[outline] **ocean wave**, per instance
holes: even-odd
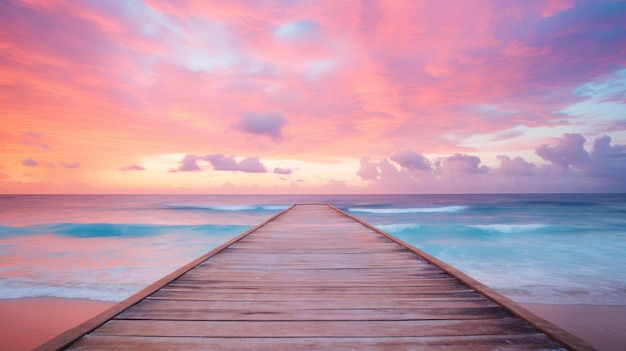
[[[170,209],[191,210],[225,211],[239,212],[242,211],[281,211],[286,209],[290,206],[284,205],[209,205],[195,204],[173,203],[165,203],[162,205]]]
[[[104,223],[52,223],[54,224],[37,225],[20,227],[0,226],[0,236],[31,235],[46,233],[81,238],[104,237],[131,237],[154,236],[175,232],[212,233],[220,233],[243,232],[250,226],[240,225],[216,225],[212,224],[192,225],[170,225],[148,224],[126,224]]]
[[[417,230],[422,227],[420,224],[382,224],[380,225],[376,225],[377,228],[385,232],[390,233],[399,233],[405,231],[410,231]]]
[[[397,214],[420,213],[452,213],[459,212],[467,210],[470,207],[463,205],[461,206],[430,207],[404,208],[348,208],[348,212],[356,212],[378,214]]]
[[[486,225],[471,225],[467,227],[483,230],[489,232],[494,232],[499,233],[510,234],[524,232],[544,230],[550,228],[550,225],[540,224],[490,224]]]
[[[37,282],[28,282],[20,281],[0,280],[0,299],[13,299],[37,297],[59,297],[64,298],[87,299],[101,301],[112,301],[117,302],[125,299],[145,287],[144,285],[134,284],[118,284],[110,282],[106,284],[56,284]]]

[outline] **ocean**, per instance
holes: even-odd
[[[452,265],[517,302],[528,303],[626,305],[626,194],[517,194],[513,195],[0,195],[0,300],[46,296],[111,301],[121,301],[174,270],[254,226],[293,203],[327,202]]]

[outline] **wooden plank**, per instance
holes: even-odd
[[[366,289],[359,286],[333,286],[321,287],[316,285],[304,286],[283,286],[279,287],[253,286],[223,286],[219,287],[203,284],[196,284],[192,285],[182,284],[169,284],[166,289],[169,290],[193,292],[202,291],[208,293],[240,293],[244,292],[265,293],[307,294],[326,293],[348,294],[359,293],[376,294],[380,296],[394,296],[398,294],[423,293],[450,293],[475,292],[463,284],[450,285],[421,286],[417,287],[394,286],[384,287],[371,286]]]
[[[448,300],[408,300],[382,299],[378,300],[366,299],[360,300],[355,298],[351,300],[300,301],[280,301],[266,300],[261,304],[255,300],[246,301],[212,300],[172,300],[146,299],[142,304],[136,305],[127,310],[123,315],[154,311],[178,313],[182,311],[189,311],[194,314],[203,313],[209,313],[214,310],[237,310],[254,312],[258,311],[290,311],[314,309],[319,310],[327,310],[336,309],[340,310],[355,309],[365,310],[386,309],[397,309],[401,310],[449,308],[454,309],[496,307],[495,303],[487,299],[477,300],[464,299]]]
[[[210,321],[114,320],[110,321],[92,333],[92,335],[133,336],[176,337],[319,337],[376,337],[455,336],[482,335],[514,335],[536,333],[535,329],[527,323],[517,318],[504,318],[495,320],[476,319],[472,320],[444,320],[378,321],[227,321]]]
[[[347,350],[363,351],[372,350],[417,351],[511,351],[515,350],[524,351],[532,351],[566,350],[548,339],[542,334],[515,335],[466,336],[460,337],[395,337],[373,338],[364,337],[360,338],[216,338],[194,337],[129,337],[87,336],[74,345],[73,350],[80,351],[114,350],[147,350],[156,351],[179,350],[237,350]]]
[[[304,320],[327,321],[349,321],[353,320],[370,321],[393,321],[433,319],[495,319],[511,316],[498,307],[480,308],[436,308],[428,309],[424,308],[406,309],[317,309],[283,310],[266,309],[259,307],[254,310],[202,310],[172,309],[164,310],[156,309],[148,310],[138,309],[128,310],[118,315],[115,319],[182,320],[191,320],[258,321],[262,320],[271,321],[299,321]]]
[[[359,291],[347,293],[327,292],[317,293],[303,292],[276,292],[270,293],[263,291],[254,293],[248,292],[218,292],[212,291],[208,292],[203,290],[197,291],[186,291],[166,289],[161,289],[148,297],[148,299],[191,300],[210,300],[239,301],[243,300],[254,301],[315,301],[338,300],[360,300],[369,299],[378,301],[382,298],[380,293],[363,292]],[[431,300],[456,300],[460,299],[471,300],[485,300],[485,297],[472,291],[468,292],[454,293],[403,293],[395,294],[385,293],[385,298],[396,300],[410,300],[414,301]]]

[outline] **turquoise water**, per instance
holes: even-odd
[[[298,196],[242,195],[0,195],[0,299],[41,296],[69,297],[111,301],[120,301],[165,275],[294,203],[303,202],[328,202],[449,263],[518,302],[555,303],[626,304],[626,194],[561,194],[553,195],[306,195]]]

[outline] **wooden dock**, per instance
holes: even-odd
[[[93,319],[47,342],[36,350],[236,350],[291,350],[314,349],[341,350],[594,350],[587,343],[549,323],[448,265],[377,230],[368,224],[326,204],[305,204],[292,207],[173,273]]]

